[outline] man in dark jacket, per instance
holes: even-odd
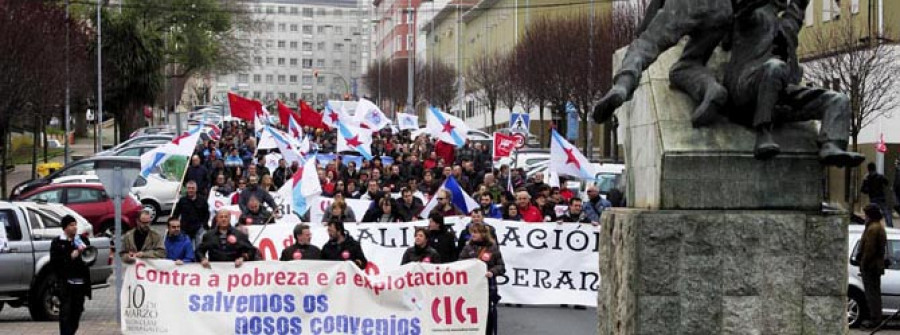
[[[208,202],[204,199],[198,196],[198,186],[196,182],[191,181],[186,184],[187,195],[179,199],[173,212],[172,217],[179,219],[183,226],[182,229],[187,236],[191,239],[195,248],[198,246],[205,231],[209,229],[209,211]]]
[[[292,175],[289,168],[286,163],[286,159],[280,159],[278,168],[276,168],[272,175],[273,177],[273,182],[276,187],[280,189],[286,181],[290,179]]]
[[[243,214],[248,211],[248,204],[251,197],[255,197],[269,206],[277,213],[278,208],[272,196],[265,190],[259,186],[259,178],[255,176],[250,176],[248,179],[249,186],[240,193],[238,205]]]
[[[491,225],[485,223],[484,220],[485,216],[483,208],[475,208],[470,214],[471,221],[465,228],[460,231],[458,240],[457,241],[457,252],[461,252],[464,248],[471,238],[471,233],[469,230],[470,227],[475,224],[480,224],[486,226],[489,230],[491,237],[495,240],[497,240],[496,232],[495,228]]]
[[[896,204],[895,209],[899,215],[900,213],[900,157],[895,162],[895,169],[893,185],[893,189],[895,197],[895,202]]]
[[[67,335],[74,335],[78,329],[81,316],[84,309],[85,297],[91,298],[91,282],[89,268],[90,264],[83,263],[81,254],[90,244],[89,239],[82,239],[77,233],[78,225],[75,218],[67,215],[62,218],[60,222],[64,233],[60,236],[52,240],[50,248],[50,266],[58,278],[60,291],[59,297],[60,301],[59,324],[60,334]]]
[[[881,174],[877,172],[875,163],[869,163],[867,166],[868,174],[864,180],[861,188],[861,192],[867,194],[871,203],[876,204],[882,211],[887,227],[893,227],[892,216],[892,212],[887,204],[886,189],[889,185],[888,180]]]
[[[352,238],[345,230],[343,222],[337,220],[333,220],[328,223],[327,229],[330,240],[322,247],[321,256],[321,260],[346,261],[351,261],[361,269],[365,269],[368,263],[359,243]]]
[[[574,223],[591,223],[591,221],[583,210],[583,201],[579,198],[576,197],[571,199],[569,207],[567,211],[561,216],[558,219],[559,222]]]
[[[189,181],[195,182],[198,189],[198,194],[206,194],[210,187],[209,171],[205,167],[201,165],[201,159],[197,154],[191,157],[191,164],[186,171],[184,180],[186,186]]]
[[[859,265],[865,292],[865,296],[869,313],[868,319],[862,323],[864,328],[871,328],[880,324],[882,319],[882,310],[880,286],[881,282],[880,277],[884,274],[886,242],[886,233],[882,221],[883,217],[881,209],[877,204],[870,204],[865,207],[866,226],[859,243]]]
[[[415,197],[409,188],[403,188],[401,191],[401,198],[396,203],[398,214],[402,217],[405,222],[411,221],[423,210],[424,206],[421,200]]]
[[[244,261],[252,260],[255,250],[247,235],[231,226],[230,221],[230,213],[225,210],[220,210],[216,215],[215,219],[216,223],[216,228],[204,234],[201,244],[197,249],[196,257],[199,259],[202,266],[208,268],[210,267],[210,262],[234,262],[235,267],[240,267]]]
[[[445,224],[444,215],[437,212],[433,212],[427,217],[429,218],[428,235],[428,245],[436,250],[440,255],[440,260],[444,263],[450,263],[455,261],[458,259],[459,253],[456,246],[456,238],[454,232],[449,229]]]
[[[297,224],[293,231],[293,236],[295,240],[294,244],[284,249],[280,257],[280,261],[303,260],[317,260],[321,258],[321,250],[317,247],[310,244],[311,238],[311,234],[310,227],[305,224]]]

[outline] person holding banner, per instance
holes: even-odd
[[[484,210],[481,208],[475,208],[470,214],[471,222],[463,229],[461,231],[458,238],[457,247],[458,252],[462,252],[462,251],[471,239],[470,227],[475,224],[481,224],[487,226],[489,229],[490,236],[496,241],[496,231],[494,227],[484,222]],[[484,197],[490,197],[487,195],[481,195]]]
[[[167,235],[164,243],[166,252],[166,258],[174,261],[176,265],[181,265],[185,263],[189,263],[194,262],[194,248],[189,238],[185,235],[181,233],[181,224],[178,219],[174,217],[170,217],[167,221]]]
[[[284,249],[281,254],[279,261],[304,260],[317,260],[321,258],[321,250],[317,247],[310,244],[311,238],[311,234],[310,227],[305,224],[299,224],[294,227],[293,236],[295,240],[294,244]]]
[[[272,214],[262,206],[259,200],[255,196],[251,196],[248,203],[247,210],[243,212],[242,216],[240,217],[239,222],[248,225],[263,225],[269,223],[272,218]]]
[[[203,237],[202,241],[197,249],[196,257],[200,260],[201,265],[206,268],[210,268],[210,262],[234,262],[235,267],[240,267],[246,259],[249,261],[255,249],[249,240],[247,235],[231,226],[230,219],[230,213],[226,210],[219,210],[216,214],[215,218],[216,228],[206,233]]]
[[[501,298],[498,293],[497,276],[505,275],[505,265],[499,247],[491,235],[488,227],[482,224],[473,224],[469,228],[472,237],[470,242],[465,246],[459,256],[459,260],[470,259],[477,259],[486,263],[488,272],[484,275],[488,278],[489,284],[489,309],[487,327],[487,334],[497,334],[497,305]]]
[[[122,236],[122,247],[119,252],[123,262],[128,263],[134,263],[137,258],[148,258],[152,259],[159,258],[164,258],[166,255],[166,251],[162,236],[158,233],[150,229],[151,219],[151,214],[145,210],[140,213],[137,227]]]
[[[365,269],[368,263],[366,258],[359,243],[350,236],[344,228],[344,223],[337,220],[332,220],[328,222],[327,230],[330,240],[322,247],[321,260],[346,261],[352,261],[361,269]]]
[[[402,265],[412,262],[433,263],[441,263],[439,253],[433,248],[428,245],[427,231],[423,228],[419,227],[415,229],[414,238],[414,246],[407,249],[402,257],[401,264]]]
[[[583,201],[579,198],[575,197],[571,199],[570,204],[567,210],[563,215],[558,218],[559,223],[591,223],[590,219],[583,210]]]
[[[259,183],[259,177],[255,175],[250,175],[248,178],[248,186],[240,193],[238,205],[242,212],[247,212],[247,208],[250,198],[255,196],[259,200],[265,203],[277,213],[277,209],[278,207],[273,198],[268,191],[262,188]]]
[[[54,272],[60,284],[59,296],[60,300],[59,325],[61,335],[72,335],[77,332],[81,316],[84,310],[84,303],[85,297],[91,298],[91,284],[89,266],[81,259],[81,253],[90,245],[90,241],[77,235],[78,224],[74,217],[67,215],[60,220],[63,231],[62,235],[52,240],[50,247],[50,267]]]

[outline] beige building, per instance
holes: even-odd
[[[451,0],[443,7],[437,10],[432,20],[423,23],[421,29],[426,35],[427,54],[430,59],[438,59],[458,69],[462,69],[462,82],[465,89],[462,100],[455,104],[454,110],[464,110],[462,115],[470,126],[480,129],[491,130],[490,112],[487,107],[477,101],[475,94],[466,84],[465,71],[474,60],[485,55],[508,52],[514,48],[531,23],[544,18],[562,18],[594,14],[598,20],[604,15],[610,15],[613,6],[610,1],[556,0]],[[543,144],[546,148],[552,116],[549,108],[544,108],[544,123],[540,122],[541,116],[537,109],[529,111],[531,122],[531,132],[540,138],[542,130],[546,136]],[[594,126],[592,131],[593,145],[596,151],[603,152],[603,126]],[[497,128],[507,127],[510,111],[501,106],[496,112]],[[514,112],[520,113],[525,111],[517,106]]]

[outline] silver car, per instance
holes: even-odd
[[[850,260],[848,267],[848,311],[848,321],[851,327],[855,327],[861,324],[868,314],[868,310],[865,298],[864,289],[858,264],[859,248],[859,242],[865,227],[861,225],[849,225],[849,248],[848,248]],[[885,268],[885,272],[881,279],[882,315],[889,316],[900,310],[900,229],[886,228],[887,239],[886,252],[886,257],[889,261]]]

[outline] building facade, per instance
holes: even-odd
[[[294,102],[301,98],[319,105],[326,100],[350,98],[367,94],[360,84],[370,58],[371,28],[369,23],[370,7],[366,0],[263,0],[249,4],[255,19],[262,23],[261,32],[243,33],[242,38],[249,40],[254,49],[249,53],[251,68],[241,72],[217,75],[213,89],[214,101],[224,102],[226,93],[230,91],[269,103],[277,99]]]

